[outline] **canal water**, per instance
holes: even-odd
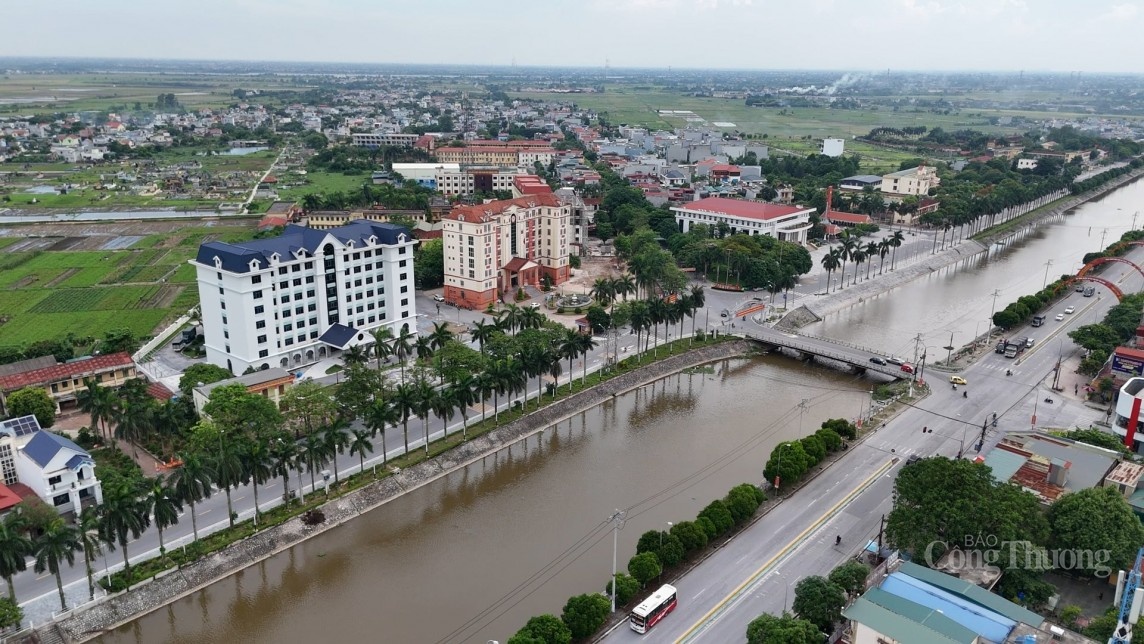
[[[722,361],[710,369],[671,376],[569,419],[522,446],[505,450],[111,632],[98,640],[104,643],[358,641],[415,642],[507,640],[531,615],[559,611],[568,596],[602,589],[611,569],[611,534],[604,522],[614,508],[633,508],[619,538],[619,569],[623,569],[641,532],[692,518],[704,505],[741,481],[759,482],[766,457],[777,442],[806,435],[828,417],[857,417],[869,400],[870,380],[777,356]],[[984,333],[996,289],[998,307],[1042,287],[1049,258],[1049,278],[1079,269],[1081,257],[1126,232],[1144,197],[1144,184],[1136,182],[1010,242],[831,316],[806,331],[913,357],[915,335],[932,347],[966,343],[976,333]]]

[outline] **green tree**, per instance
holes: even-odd
[[[809,576],[800,580],[796,586],[792,608],[797,615],[815,625],[824,633],[832,633],[834,624],[841,619],[841,612],[845,602],[845,595],[843,589],[820,576]]]
[[[778,617],[764,613],[752,621],[748,626],[746,635],[748,644],[820,644],[827,638],[814,624],[804,619],[798,619],[788,614]]]
[[[1051,506],[1048,513],[1049,524],[1052,531],[1052,545],[1056,548],[1078,552],[1106,552],[1108,559],[1103,570],[1093,570],[1092,573],[1131,568],[1139,547],[1144,541],[1144,527],[1120,493],[1113,486],[1081,490],[1064,495]]]
[[[234,377],[229,370],[210,363],[196,363],[185,370],[179,381],[179,390],[185,396],[191,396],[194,388],[200,385],[210,384]]]
[[[710,503],[699,513],[698,517],[709,519],[715,527],[717,535],[722,535],[727,533],[734,525],[734,519],[732,514],[722,500],[715,500]]]
[[[690,553],[701,549],[706,546],[708,539],[707,535],[696,522],[687,521],[677,523],[671,527],[670,533],[678,538],[683,546],[686,552]]]
[[[1081,429],[1061,433],[1064,438],[1127,454],[1128,450],[1124,445],[1122,440],[1115,435],[1093,428]]]
[[[103,353],[108,354],[122,352],[132,353],[139,347],[140,343],[131,330],[127,328],[109,329],[105,334],[100,346]]]
[[[34,543],[33,554],[35,558],[34,569],[36,573],[50,572],[55,578],[62,610],[67,610],[66,599],[63,588],[60,566],[61,561],[66,561],[69,566],[74,564],[75,558],[75,553],[81,546],[76,528],[67,522],[61,517],[57,517],[39,534]]]
[[[860,595],[865,589],[865,583],[870,571],[870,567],[858,561],[849,560],[831,571],[828,577],[829,581],[841,588],[852,597]]]
[[[160,547],[160,556],[164,556],[166,552],[163,537],[163,529],[178,523],[178,517],[182,507],[182,503],[175,491],[168,485],[164,476],[160,474],[150,481],[147,490],[145,501],[151,512],[158,532]]]
[[[93,506],[83,510],[79,516],[76,524],[80,545],[84,555],[85,571],[89,588],[89,600],[94,600],[95,594],[95,587],[93,566],[97,558],[102,552],[103,544],[99,537],[99,519],[98,508]]]
[[[22,622],[24,615],[22,610],[13,600],[6,598],[0,598],[0,629],[7,629],[18,625]]]
[[[414,273],[419,284],[418,288],[427,289],[438,288],[444,284],[444,263],[443,240],[439,239],[431,239],[421,243],[414,264]]]
[[[51,397],[43,388],[30,386],[16,391],[9,395],[7,399],[8,411],[11,417],[15,418],[30,415],[34,415],[42,428],[49,428],[54,426],[56,406]]]
[[[100,509],[100,535],[104,542],[110,545],[118,544],[122,551],[124,563],[124,577],[129,591],[132,576],[127,546],[129,537],[136,540],[150,524],[150,517],[146,504],[138,498],[137,490],[127,485],[119,485],[104,488],[104,497]]]
[[[622,573],[617,573],[615,581],[616,589],[616,602],[617,606],[622,606],[627,604],[639,591],[641,587],[639,582],[629,575]],[[605,593],[610,597],[612,593],[612,582],[610,581],[605,588]]]
[[[26,558],[33,553],[33,545],[31,541],[25,534],[24,524],[21,515],[17,513],[10,513],[4,519],[0,520],[0,575],[7,581],[8,591],[8,599],[14,603],[16,602],[13,578],[16,574],[26,569]]]
[[[569,644],[572,640],[572,633],[568,625],[564,623],[561,619],[549,614],[532,617],[508,642],[514,642],[546,644]]]
[[[257,438],[276,430],[283,424],[282,416],[274,402],[265,396],[247,391],[246,386],[239,383],[217,387],[211,391],[209,399],[203,410],[218,427],[223,434],[232,440],[240,437]],[[332,410],[337,408],[328,390],[322,389]]]
[[[563,609],[561,620],[570,628],[572,639],[582,639],[591,636],[606,622],[610,609],[610,603],[609,599],[597,593],[574,596],[568,599]]]
[[[197,529],[196,504],[211,496],[215,477],[215,471],[212,464],[197,451],[186,451],[177,455],[177,459],[183,464],[171,473],[169,482],[178,499],[189,506],[192,522],[193,540],[198,541]]]
[[[634,556],[629,561],[627,568],[629,574],[640,583],[641,587],[645,587],[648,582],[657,577],[662,573],[662,567],[657,555],[653,552],[645,552]]]

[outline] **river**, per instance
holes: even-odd
[[[707,503],[741,481],[759,482],[765,458],[777,442],[807,434],[827,417],[855,417],[868,402],[869,380],[781,357],[724,360],[710,373],[685,373],[666,378],[567,420],[543,435],[412,492],[361,517],[100,637],[104,643],[197,642],[387,641],[411,642],[507,640],[531,615],[559,611],[567,596],[601,589],[611,570],[611,542],[603,524],[613,508],[635,506],[619,538],[619,568],[623,569],[642,531],[666,528],[666,522],[691,519]],[[997,288],[997,307],[1042,287],[1047,259],[1053,259],[1049,277],[1078,270],[1082,255],[1098,249],[1128,229],[1144,189],[1138,181],[1010,242],[829,317],[805,330],[912,357],[918,332],[930,347],[967,343],[976,330],[983,334]],[[802,419],[797,403],[809,399]]]

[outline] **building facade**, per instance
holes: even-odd
[[[510,191],[513,186],[513,180],[521,173],[515,170],[485,169],[475,169],[440,171],[435,175],[436,189],[446,196],[465,196],[477,193],[491,193],[495,191]]]
[[[681,231],[687,233],[693,225],[701,223],[714,228],[721,223],[729,227],[731,234],[769,235],[783,241],[805,243],[811,225],[809,216],[816,211],[810,207],[792,206],[717,197],[710,197],[679,206],[671,207]]]
[[[80,358],[68,362],[8,373],[0,377],[0,401],[7,410],[7,395],[26,387],[35,387],[44,389],[55,403],[58,411],[76,404],[78,393],[86,388],[88,380],[92,380],[102,387],[119,387],[137,376],[136,366],[130,354],[120,351],[119,353]]]
[[[69,512],[79,513],[82,508],[102,502],[101,484],[94,474],[95,463],[90,454],[65,437],[47,431],[36,431],[25,445],[16,452],[15,467],[19,481],[33,490],[37,495],[61,514]]]
[[[274,403],[275,407],[279,407],[286,392],[293,387],[296,379],[293,374],[279,367],[273,367],[266,370],[244,375],[229,379],[194,387],[192,391],[193,404],[200,416],[204,415],[204,408],[210,401],[211,392],[220,387],[236,384],[244,385],[248,393],[260,395]]]
[[[526,285],[538,287],[545,276],[554,284],[564,283],[570,277],[569,256],[571,207],[563,203],[553,194],[536,194],[509,200],[501,200],[477,205],[456,207],[443,219],[445,298],[447,302],[466,308],[480,309],[499,299],[511,298],[516,289]]]
[[[412,147],[417,141],[420,136],[416,134],[388,133],[374,132],[376,133],[356,133],[352,135],[353,145],[361,147],[374,148],[385,146],[400,147]]]
[[[389,327],[396,335],[402,328],[414,329],[416,320],[413,250],[416,241],[407,229],[396,225],[361,220],[325,231],[294,225],[287,226],[280,237],[239,243],[210,242],[200,246],[197,257],[189,262],[196,267],[207,360],[236,374],[275,367],[291,369],[339,354],[348,347],[371,342],[369,332],[380,327]]]
[[[901,195],[926,196],[930,190],[939,187],[940,181],[935,168],[924,165],[882,176],[881,191],[888,194]]]

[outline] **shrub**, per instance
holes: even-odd
[[[574,639],[581,639],[589,637],[594,633],[606,622],[610,609],[610,600],[599,593],[576,595],[569,599],[565,605],[562,614],[561,619],[569,628]]]
[[[662,566],[656,554],[650,552],[634,555],[629,561],[627,568],[629,574],[643,587],[651,580],[659,576],[662,572]]]
[[[828,451],[833,452],[839,450],[842,445],[842,440],[840,435],[834,430],[824,428],[817,431],[815,434],[824,445]]]
[[[325,516],[323,511],[319,509],[313,509],[304,513],[301,517],[303,523],[308,526],[313,526],[325,522]]]
[[[695,524],[698,526],[705,536],[708,542],[713,539],[719,536],[719,530],[713,521],[709,517],[701,515],[696,518]]]
[[[615,581],[616,583],[616,606],[625,605],[640,591],[640,585],[638,581],[632,577],[624,573],[617,573]],[[612,582],[610,581],[606,586],[606,592],[610,597],[612,590]]]
[[[708,543],[708,537],[698,522],[684,521],[673,526],[670,530],[671,534],[677,538],[683,546],[685,551],[689,553],[703,548]]]
[[[717,500],[712,502],[701,511],[699,516],[708,518],[714,526],[716,530],[715,536],[723,535],[733,527],[735,522],[732,514],[721,500]]]

